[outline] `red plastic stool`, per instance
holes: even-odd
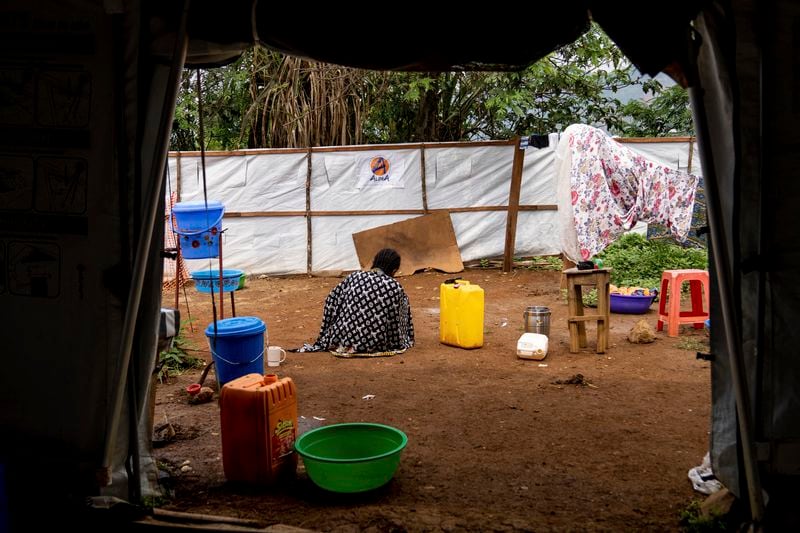
[[[710,317],[708,311],[709,285],[709,276],[707,271],[696,269],[686,269],[682,270],[665,270],[662,275],[657,331],[662,331],[664,322],[668,322],[668,337],[678,337],[680,324],[693,324],[695,329],[703,329],[705,320]],[[691,311],[681,311],[681,289],[683,282],[689,282],[691,298]]]

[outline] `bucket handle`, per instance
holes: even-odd
[[[264,355],[264,349],[256,357],[249,361],[245,362],[236,362],[230,361],[221,356],[212,349],[211,350],[212,355],[229,364],[234,365],[238,365],[249,364],[254,362]]]
[[[218,225],[222,220],[224,216],[224,208],[222,212],[217,220],[207,228],[196,231],[188,232],[184,231],[180,231],[176,229],[175,222],[175,214],[173,211],[170,216],[171,220],[171,224],[173,232],[182,235],[188,236],[193,235],[197,235],[205,232]]]

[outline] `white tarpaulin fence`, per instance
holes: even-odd
[[[359,264],[352,238],[353,233],[418,216],[434,210],[449,210],[463,261],[512,254],[516,256],[551,255],[560,253],[556,192],[555,151],[558,135],[550,135],[550,145],[542,148],[526,147],[519,182],[519,200],[516,204],[511,193],[514,178],[512,168],[517,141],[360,146],[305,149],[277,149],[206,153],[206,183],[208,199],[223,202],[226,212],[223,224],[224,267],[244,270],[247,274],[280,274],[359,269]],[[695,142],[685,138],[619,140],[649,159],[700,175]],[[170,153],[169,164],[170,187],[182,202],[204,200],[200,152]],[[513,249],[506,250],[507,228],[510,212],[517,213]],[[209,260],[189,260],[189,270],[208,269]]]

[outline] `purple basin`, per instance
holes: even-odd
[[[612,294],[610,296],[610,308],[611,312],[627,314],[645,314],[655,299],[656,295],[645,296],[633,295]]]

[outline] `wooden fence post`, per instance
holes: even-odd
[[[516,137],[513,145],[514,149],[510,190],[509,194],[505,246],[504,251],[503,272],[510,272],[513,267],[513,259],[515,247],[517,219],[521,187],[522,172],[524,159],[524,150],[520,145],[520,138]]]
[[[305,214],[307,225],[307,274],[311,274],[312,270],[312,231],[311,208],[311,190],[312,168],[312,147],[309,147],[307,154],[307,166],[306,189],[306,210]]]

